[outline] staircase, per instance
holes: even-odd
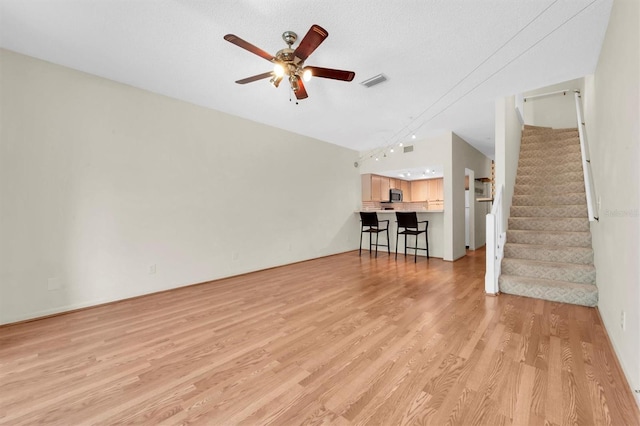
[[[595,283],[596,276],[588,217],[581,159],[579,136],[577,129],[555,129],[526,126],[523,133],[517,174],[499,282],[500,291],[505,293],[588,306],[597,306],[598,290]]]

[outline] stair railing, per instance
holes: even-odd
[[[581,95],[579,90],[574,90],[575,103],[579,136],[581,152],[583,173],[589,221],[595,221],[599,220],[597,209],[595,204],[596,196],[591,169],[591,163],[586,134],[582,108]]]
[[[565,95],[573,90],[574,95],[578,129],[581,151],[583,173],[589,221],[595,221],[599,220],[596,204],[596,194],[592,176],[589,151],[585,128],[584,118],[582,108],[580,89],[566,89],[562,90],[534,95],[522,98],[525,103],[530,100],[558,95]]]
[[[487,238],[486,245],[486,262],[485,285],[485,293],[493,295],[497,295],[499,291],[498,279],[500,275],[501,267],[501,263],[504,253],[504,245],[506,238],[506,233],[503,229],[503,186],[500,185],[492,207],[491,213],[486,215],[486,234]]]

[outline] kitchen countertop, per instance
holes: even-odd
[[[407,212],[426,213],[442,213],[445,211],[443,210],[390,210],[377,209],[373,210],[359,210],[354,213],[365,212],[387,213],[403,212]]]

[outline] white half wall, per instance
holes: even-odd
[[[599,212],[599,222],[592,222],[591,228],[599,293],[599,310],[609,336],[631,387],[640,391],[640,261],[640,170],[640,110],[639,106],[640,90],[640,3],[636,0],[614,0],[610,20],[594,77],[586,77],[584,102],[587,133],[590,148],[591,164],[597,196],[601,201]],[[625,316],[625,328],[621,328],[623,311]],[[640,394],[636,393],[636,397],[640,405]]]
[[[503,221],[502,228],[506,231],[515,184],[522,133],[522,126],[518,119],[515,104],[515,96],[496,99],[496,110],[495,117],[496,121],[495,134],[495,187],[497,192],[502,185],[504,191],[502,203],[503,207],[502,214]]]
[[[7,323],[357,249],[359,236],[358,222],[353,212],[360,207],[360,176],[353,164],[359,153],[348,149],[165,97],[1,49],[0,98],[1,118],[0,147],[0,323]]]

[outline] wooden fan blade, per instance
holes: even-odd
[[[328,32],[321,27],[314,24],[310,29],[302,40],[299,45],[294,52],[294,56],[300,60],[300,62],[304,62],[313,52],[328,36]]]
[[[304,68],[311,71],[312,76],[337,80],[348,81],[352,81],[355,76],[355,72],[342,70],[333,69],[318,67],[309,66]]]
[[[246,41],[240,38],[233,34],[228,34],[224,36],[224,39],[244,49],[265,59],[271,62],[274,58],[274,56],[265,51]]]
[[[295,93],[296,97],[298,100],[305,99],[309,96],[308,95],[302,79],[298,79],[298,89]]]
[[[270,77],[273,75],[273,72],[268,72],[266,73],[260,74],[253,76],[249,77],[236,81],[237,84],[246,84],[252,82]]]

